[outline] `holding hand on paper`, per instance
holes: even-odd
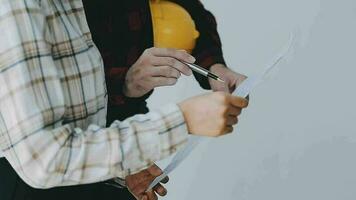
[[[223,80],[224,80],[226,84],[221,84],[223,83],[213,80],[214,79],[209,79],[209,83],[213,91],[223,91],[231,93],[247,78],[245,75],[235,72],[225,66],[226,65],[220,64],[215,64],[210,67],[210,71],[218,76]]]
[[[241,113],[241,109],[248,107],[248,102],[245,98],[236,97],[224,92],[214,92],[214,93],[203,95],[189,99],[179,104],[182,111],[187,122],[188,130],[191,134],[211,137],[215,137],[230,133],[233,131],[233,125],[236,125],[238,121],[238,117]]]
[[[153,165],[147,169],[140,172],[136,174],[128,176],[125,181],[129,191],[134,195],[136,199],[143,200],[151,200],[158,199],[157,194],[160,196],[164,196],[167,194],[167,190],[160,184],[162,183],[164,184],[168,182],[169,178],[167,177],[164,179],[151,190],[150,190],[146,192],[147,188],[154,179],[162,174],[162,170],[156,165]]]
[[[224,92],[216,92],[195,97],[182,102],[179,105],[184,115],[188,128],[188,130],[191,134],[212,137],[224,135],[233,131],[233,125],[236,125],[238,121],[238,117],[240,114],[242,109],[247,107],[248,101],[242,98],[233,96]],[[146,191],[148,187],[156,177],[160,176],[164,172],[154,164],[153,166],[136,174],[126,177],[126,184],[129,190],[135,197],[137,199],[151,200],[158,199],[157,195],[164,196],[167,194],[167,190],[159,183],[150,190]],[[163,183],[168,183],[168,176],[160,182]]]

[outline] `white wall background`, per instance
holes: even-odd
[[[202,144],[171,176],[171,182],[168,186],[169,194],[166,199],[173,200],[264,200],[352,200],[356,199],[356,58],[356,0],[203,0],[207,8],[216,15],[227,61],[234,70],[250,75],[262,69],[264,64],[270,60],[287,41],[290,33],[295,28],[299,29],[299,42],[292,57],[283,66],[277,75],[252,93],[250,107],[243,114],[238,128],[234,134]],[[154,108],[164,103],[183,99],[203,92],[192,78],[184,78],[174,87],[159,89],[150,100],[150,107]]]

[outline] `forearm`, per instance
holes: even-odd
[[[73,129],[68,126],[65,126],[50,130],[43,129],[34,133],[30,131],[21,133],[26,139],[20,137],[14,132],[8,132],[8,135],[0,135],[1,147],[4,152],[5,156],[23,180],[33,187],[40,188],[48,188],[60,186],[84,184],[98,182],[116,177],[124,178],[128,175],[132,174],[150,166],[153,162],[161,159],[173,153],[175,149],[184,144],[187,138],[187,130],[182,115],[176,105],[169,105],[156,112],[151,112],[146,115],[135,116],[122,122],[117,121],[113,123],[111,127],[106,129],[102,129],[98,126],[92,125],[87,130]]]

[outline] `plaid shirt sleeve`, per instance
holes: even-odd
[[[171,154],[186,141],[188,135],[183,116],[177,105],[173,104],[163,107],[157,111],[151,112],[146,115],[138,115],[121,122],[116,120],[109,128],[105,128],[101,125],[80,126],[82,119],[77,122],[65,122],[64,117],[67,106],[72,106],[66,101],[65,88],[62,82],[77,78],[81,78],[84,74],[76,76],[60,78],[58,74],[58,62],[54,61],[51,49],[51,42],[47,36],[48,32],[47,23],[48,18],[42,8],[43,4],[51,4],[52,0],[47,1],[25,0],[0,0],[0,148],[5,157],[23,180],[34,188],[42,188],[93,183],[117,177],[123,178],[149,166],[155,161],[159,160]],[[82,85],[82,90],[89,94],[106,89],[100,88],[90,89],[91,85]],[[99,111],[85,117],[89,119],[104,118]],[[64,13],[72,13],[81,8],[76,8],[71,12],[61,12]],[[82,105],[90,105],[89,101],[84,101]],[[68,87],[75,88],[76,86],[68,85]],[[97,79],[92,78],[88,83]],[[60,5],[63,1],[56,1]],[[78,1],[71,1],[73,5]],[[96,71],[92,69],[87,73]]]
[[[225,61],[223,55],[221,39],[217,30],[217,25],[216,20],[214,16],[210,11],[206,10],[204,6],[200,0],[172,0],[177,3],[186,9],[190,14],[195,22],[197,29],[200,33],[196,46],[192,54],[197,59],[196,63],[205,68],[209,69],[212,65],[217,64],[224,64],[225,66]],[[204,89],[211,89],[209,82],[207,78],[196,73],[194,73],[196,78]]]

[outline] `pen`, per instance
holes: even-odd
[[[191,69],[196,72],[206,77],[219,81],[223,83],[225,83],[225,81],[220,78],[216,75],[205,69],[195,64],[188,63],[184,61],[179,61],[186,65]]]

